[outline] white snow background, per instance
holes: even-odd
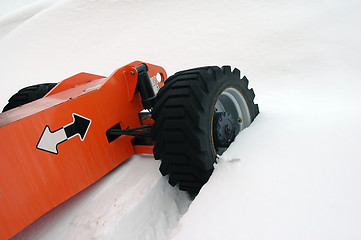
[[[361,2],[356,0],[296,0],[292,1],[280,0],[179,1],[173,0],[49,0],[39,1],[4,15],[0,16],[0,105],[4,106],[8,98],[22,87],[44,82],[57,82],[82,71],[108,76],[117,68],[137,59],[163,66],[170,75],[177,71],[204,65],[228,65],[239,68],[248,78],[255,91],[261,113],[250,127],[242,132],[220,159],[211,178],[193,202],[185,194],[168,185],[158,172],[159,163],[150,156],[134,156],[95,184],[48,213],[14,237],[14,239],[289,239],[361,239],[361,127],[361,96],[360,92],[361,54]]]
[[[26,7],[27,9],[28,5],[29,5],[37,1],[38,0],[0,0],[0,17],[11,12],[17,11],[22,8]],[[57,0],[53,0],[55,1]]]

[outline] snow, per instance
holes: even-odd
[[[10,1],[6,0],[0,0],[0,16],[5,15],[12,12],[17,11],[17,10],[26,6],[27,9],[28,5],[33,3],[37,1],[35,0],[14,0]]]
[[[288,106],[291,108],[297,106],[293,111],[288,109],[286,113],[280,108],[273,108],[272,112],[265,109],[252,126],[244,131],[221,158],[211,179],[191,205],[189,210],[182,218],[177,229],[178,234],[174,239],[359,239],[360,209],[358,205],[361,196],[358,190],[361,186],[361,177],[359,173],[361,165],[359,160],[361,152],[359,147],[361,132],[359,128],[350,129],[350,126],[356,126],[361,119],[360,114],[356,115],[351,109],[340,110],[340,106],[334,106],[336,110],[328,110],[318,113],[319,106],[308,105],[305,109],[299,108],[300,104]],[[306,93],[300,90],[300,96]],[[217,231],[208,231],[216,227]]]
[[[250,127],[237,136],[236,140],[221,157],[210,180],[192,202],[181,192],[167,185],[167,180],[158,174],[159,163],[150,156],[134,156],[95,184],[48,213],[17,235],[14,239],[269,239],[360,239],[361,193],[361,152],[360,143],[361,97],[359,93],[361,61],[360,2],[355,0],[343,1],[338,0],[320,1],[302,0],[294,1],[276,0],[271,2],[262,0],[196,1],[90,0],[66,0],[54,2],[39,1],[37,11],[29,5],[20,11],[7,14],[0,18],[0,105],[4,106],[11,95],[22,87],[41,82],[56,82],[82,71],[108,76],[115,69],[138,59],[163,66],[170,75],[179,70],[205,65],[229,65],[239,68],[250,80],[250,85],[254,88],[261,113]]]
[[[119,239],[119,235],[123,239],[166,239],[171,229],[175,227],[180,217],[188,208],[190,201],[185,193],[173,188],[165,181],[160,181],[158,170],[159,164],[150,156],[134,156],[87,189],[49,212],[23,231],[13,238],[15,239]]]
[[[8,33],[26,21],[42,11],[48,8],[57,2],[62,0],[43,0],[39,1],[31,0],[22,0],[10,1],[0,0],[0,26],[1,24],[0,33],[0,39]]]

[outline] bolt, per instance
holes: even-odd
[[[225,131],[226,133],[230,133],[231,131],[231,130],[228,124],[225,126]]]
[[[135,75],[135,72],[133,71],[131,71],[131,75]]]

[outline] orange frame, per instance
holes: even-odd
[[[117,124],[124,128],[128,127],[132,128],[142,126],[138,114],[143,110],[140,94],[136,92],[138,73],[135,67],[141,64],[146,64],[151,78],[158,73],[162,76],[162,82],[158,83],[161,88],[167,76],[163,67],[137,61],[116,70],[109,78],[86,73],[80,73],[61,82],[43,98],[0,114],[0,222],[0,239],[8,239],[48,211],[92,184],[135,153],[152,153],[153,146],[133,146],[131,141],[133,137],[124,135],[109,143],[106,134],[107,130]],[[62,129],[74,123],[74,114],[88,119],[86,133],[82,135],[76,134],[64,140]],[[57,134],[61,142],[56,146],[57,154],[37,148],[41,137],[47,127],[52,138]]]

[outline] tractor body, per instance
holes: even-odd
[[[164,81],[166,74],[164,69],[158,66],[141,62],[134,62],[117,70],[110,76],[106,77],[85,73],[81,73],[60,82],[43,98],[0,114],[0,234],[0,239],[8,239],[51,209],[88,187],[135,153],[152,153],[153,147],[152,143],[144,144],[135,143],[135,137],[124,134],[116,136],[109,134],[114,128],[120,130],[141,128],[145,124],[152,125],[152,120],[139,113],[144,109],[138,77],[139,65],[145,67],[149,77],[154,83],[154,78],[158,73]],[[164,82],[160,81],[157,87],[162,87]]]

